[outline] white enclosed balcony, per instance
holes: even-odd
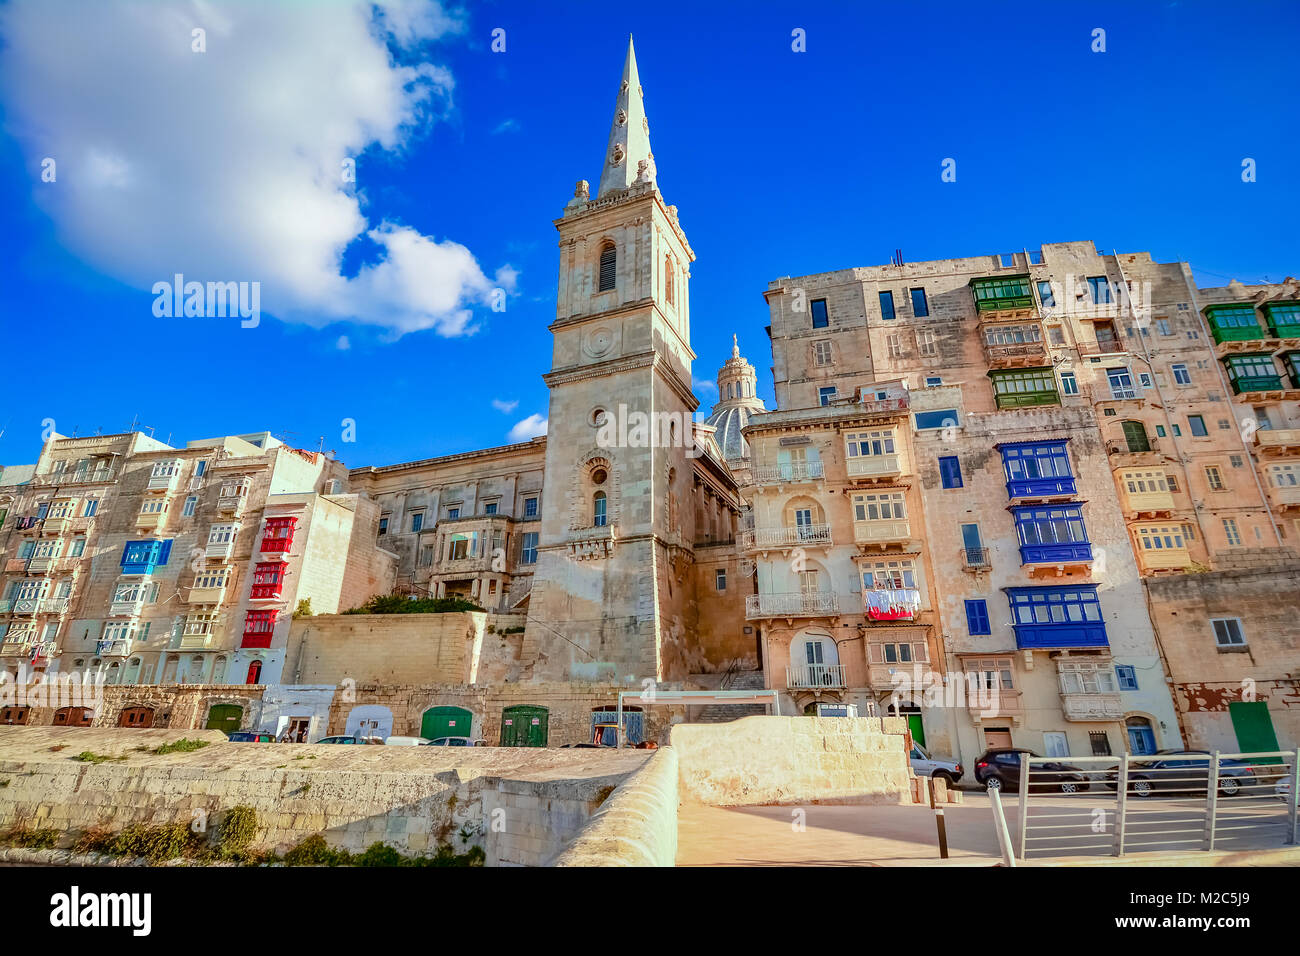
[[[146,484],[146,490],[154,492],[169,492],[174,490],[179,479],[182,463],[178,460],[170,460],[156,463],[153,468]]]
[[[840,596],[834,593],[805,591],[751,595],[746,597],[746,619],[753,619],[773,617],[814,617],[840,614]]]
[[[1061,696],[1063,713],[1066,719],[1072,721],[1117,721],[1123,719],[1124,709],[1119,693],[1066,693]]]
[[[911,539],[910,522],[906,517],[899,519],[883,519],[854,521],[854,542],[860,544],[887,544],[905,542]]]
[[[205,554],[207,558],[221,561],[228,560],[233,553],[239,525],[233,524],[212,525],[205,548]]]
[[[849,478],[886,478],[896,476],[902,473],[899,453],[848,457],[846,461],[846,473]]]

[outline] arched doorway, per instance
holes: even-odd
[[[531,705],[516,705],[504,709],[502,713],[501,747],[546,747],[548,738],[548,711],[546,707]]]
[[[469,710],[454,706],[439,706],[430,708],[423,713],[421,727],[421,736],[427,739],[435,739],[443,737],[472,737],[472,728],[473,714]]]
[[[65,707],[57,710],[54,715],[53,726],[87,727],[92,726],[94,717],[94,709],[82,707]]]
[[[1125,720],[1130,752],[1137,755],[1147,755],[1156,753],[1157,749],[1155,734],[1150,720],[1144,717],[1133,716]]]
[[[154,720],[154,709],[147,707],[131,707],[123,709],[119,717],[118,727],[142,729],[152,727]]]
[[[245,683],[249,685],[257,684],[260,679],[263,663],[260,659],[256,659],[250,662],[247,672]]]
[[[787,685],[792,688],[827,688],[844,686],[842,669],[839,662],[836,643],[829,633],[819,630],[800,631],[790,643],[789,678]]]
[[[232,704],[213,704],[209,711],[205,729],[216,729],[228,734],[239,730],[242,719],[243,709],[240,705]]]
[[[924,747],[926,743],[923,718],[921,708],[913,702],[902,702],[900,703],[891,703],[886,711],[890,717],[901,716],[907,718],[909,730],[915,743]]]

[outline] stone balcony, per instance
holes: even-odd
[[[1300,455],[1300,427],[1291,429],[1257,429],[1253,435],[1255,445],[1261,455],[1271,457],[1284,457],[1294,455]]]
[[[738,546],[743,551],[775,551],[801,547],[829,547],[832,543],[831,532],[828,523],[788,527],[762,528],[742,532],[738,537]]]
[[[753,468],[753,480],[756,485],[784,485],[818,481],[824,478],[825,474],[824,462],[818,461],[789,462],[782,464],[757,466]]]
[[[878,545],[882,547],[890,544],[905,543],[911,539],[910,519],[884,519],[853,521],[854,543],[861,545]]]
[[[136,515],[136,528],[140,531],[156,531],[161,529],[166,522],[167,512],[161,511],[159,512],[142,512]]]
[[[1068,721],[1102,721],[1111,722],[1123,719],[1124,709],[1119,693],[1063,693],[1061,697],[1063,714]]]
[[[746,596],[746,619],[820,617],[840,615],[842,602],[841,596],[830,592],[785,592]]]
[[[1024,711],[1021,691],[1012,689],[978,687],[973,690],[967,689],[967,710],[971,717],[978,719],[1001,718],[1017,719],[1023,717]]]
[[[786,688],[791,689],[841,689],[846,687],[845,668],[843,664],[809,664],[786,669]]]

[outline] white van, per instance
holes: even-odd
[[[414,746],[427,745],[431,742],[425,738],[414,736],[390,736],[383,742],[387,745],[392,746]]]

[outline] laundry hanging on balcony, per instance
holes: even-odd
[[[870,620],[886,621],[912,618],[919,608],[919,595],[915,589],[883,589],[864,593],[864,603],[867,616]]]

